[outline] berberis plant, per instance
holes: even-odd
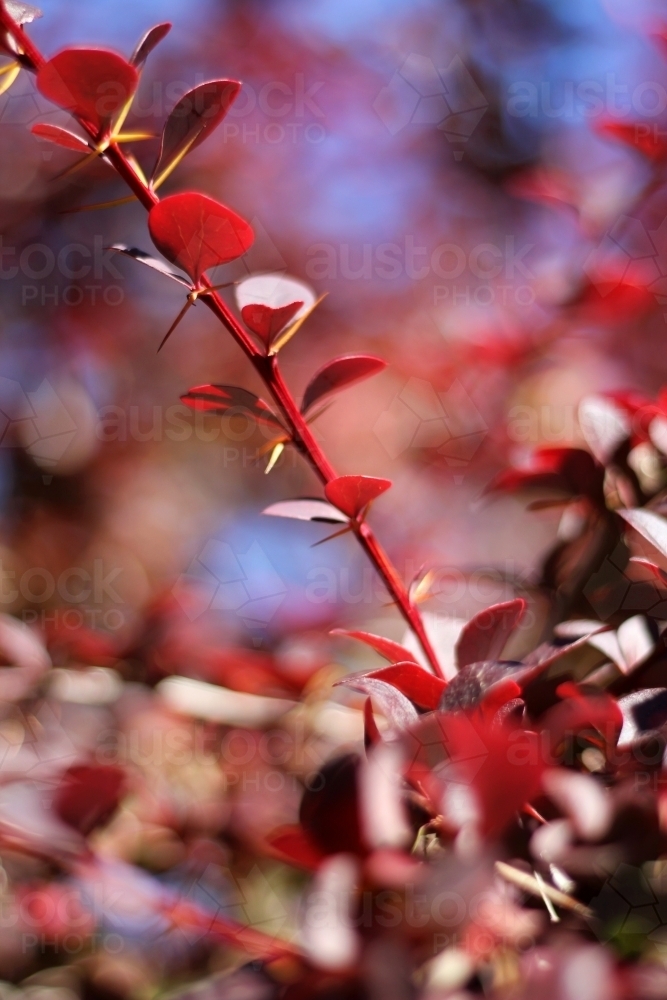
[[[147,135],[124,130],[145,60],[171,27],[161,23],[148,32],[129,59],[102,48],[68,48],[46,59],[23,28],[38,13],[27,5],[0,0],[5,86],[23,69],[35,75],[39,93],[72,116],[76,132],[51,124],[33,125],[34,136],[79,154],[78,166],[98,157],[115,170],[147,213],[148,233],[163,259],[122,243],[112,248],[183,286],[186,302],[160,347],[196,303],[209,309],[237,344],[267,389],[268,402],[237,386],[214,384],[191,387],[181,398],[192,409],[219,416],[240,409],[269,430],[267,470],[288,447],[299,453],[322,482],[323,497],[280,500],[264,513],[331,524],[324,542],[351,533],[363,548],[413,635],[404,644],[363,632],[338,633],[371,646],[389,665],[340,679],[342,687],[363,697],[364,745],[330,757],[311,773],[300,754],[313,699],[309,678],[285,674],[276,660],[222,671],[224,687],[237,690],[237,720],[218,719],[212,730],[219,766],[229,775],[239,757],[224,754],[227,725],[237,724],[259,756],[277,734],[292,750],[270,761],[273,769],[298,781],[298,822],[253,834],[249,826],[220,824],[204,839],[205,822],[159,813],[176,843],[201,851],[190,885],[158,879],[99,839],[128,797],[128,766],[54,751],[59,728],[42,720],[23,756],[2,761],[3,779],[20,791],[0,802],[0,852],[7,863],[6,890],[18,911],[26,950],[62,965],[70,957],[87,995],[140,995],[129,976],[107,989],[92,958],[148,950],[219,998],[434,998],[450,996],[649,997],[667,996],[667,837],[663,761],[667,737],[667,633],[631,610],[613,610],[606,621],[587,618],[584,591],[604,560],[614,556],[663,594],[667,591],[663,407],[635,396],[591,397],[581,405],[580,420],[588,446],[537,450],[529,465],[499,475],[490,492],[538,492],[537,506],[558,505],[577,515],[577,527],[548,555],[537,591],[549,608],[547,630],[536,648],[524,648],[522,630],[530,594],[490,606],[446,634],[418,610],[433,580],[428,571],[405,583],[371,529],[368,513],[392,482],[367,475],[337,475],[310,426],[332,395],[383,370],[385,362],[371,355],[337,356],[312,376],[299,404],[281,374],[280,353],[307,322],[319,301],[303,282],[275,274],[256,274],[236,284],[234,309],[208,273],[243,256],[253,244],[253,228],[231,208],[198,191],[158,194],[182,161],[220,125],[242,85],[226,78],[200,84],[182,97],[165,120],[156,164],[148,176],[129,148]],[[255,877],[251,862],[269,858],[290,874],[292,912],[281,910],[278,931],[229,897],[210,894],[217,871],[230,872],[240,890]],[[30,705],[49,668],[49,656],[35,634],[8,618],[1,642],[16,670],[5,671],[0,689],[8,705]],[[660,474],[645,475],[636,461],[637,449],[650,447]],[[213,976],[204,958],[214,946],[224,950],[226,970]],[[163,674],[181,671],[167,639],[159,650]],[[79,663],[101,660],[100,645],[76,650]],[[629,547],[642,539],[651,549],[628,563]],[[130,656],[128,650],[105,648],[109,664]],[[631,143],[634,134],[609,127],[606,132]],[[665,157],[651,148],[647,151],[658,172]],[[222,846],[245,859],[234,869]],[[59,948],[74,936],[81,949]],[[179,691],[176,678],[167,678],[167,691]]]

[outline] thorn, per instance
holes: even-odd
[[[311,547],[316,547],[327,542],[339,537],[351,531],[352,531],[352,526],[348,524],[343,529],[336,532],[331,535],[312,544]]]
[[[173,323],[163,338],[156,352],[159,353],[162,349],[171,335],[180,323],[188,309],[194,304],[188,299],[185,305],[178,315]]]

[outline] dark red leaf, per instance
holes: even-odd
[[[242,317],[248,328],[258,335],[268,347],[275,336],[293,319],[304,303],[299,300],[279,308],[274,308],[261,304],[251,304],[244,307],[241,313]]]
[[[358,777],[360,758],[353,753],[328,761],[308,783],[301,802],[299,819],[308,838],[312,840],[317,850],[326,855],[344,852],[360,855],[366,853],[362,835],[358,803]]]
[[[342,629],[333,629],[330,634],[358,640],[370,646],[377,652],[386,659],[394,663],[409,661],[415,663],[417,662],[413,654],[402,645],[386,638],[361,631],[350,631]]]
[[[511,468],[500,474],[487,488],[487,492],[513,492],[526,489],[539,489],[559,491],[572,497],[586,496],[596,505],[605,506],[603,487],[604,483],[604,469],[588,451],[579,448],[561,447],[538,448],[531,456],[530,463],[524,468]]]
[[[42,95],[57,105],[78,115],[100,130],[105,129],[115,114],[123,108],[136,89],[139,77],[136,68],[118,54],[104,49],[70,48],[62,51],[41,66],[37,74],[37,87]]]
[[[461,667],[458,673],[451,679],[443,693],[440,703],[440,710],[446,712],[467,710],[478,706],[492,695],[491,705],[497,701],[496,693],[498,689],[511,692],[512,699],[521,690],[520,684],[541,673],[541,668],[536,666],[526,667],[522,662],[489,660],[473,662]],[[500,698],[501,703],[506,700],[503,694]]]
[[[148,56],[159,43],[171,30],[172,23],[166,22],[154,26],[147,31],[136,47],[130,59],[131,64],[138,69],[142,67]]]
[[[152,176],[154,182],[159,183],[162,177],[167,175],[186,153],[197,147],[221,122],[239,92],[241,85],[238,81],[225,79],[211,81],[198,85],[183,96],[171,111],[163,129],[160,152]]]
[[[325,495],[327,499],[350,518],[356,518],[367,506],[371,502],[390,488],[392,484],[390,480],[358,475],[340,477],[328,483],[325,488]]]
[[[459,669],[471,663],[500,659],[503,650],[510,636],[522,619],[526,610],[526,602],[521,597],[513,600],[494,605],[475,615],[464,627],[458,640],[456,648],[457,662]]]
[[[313,378],[308,385],[305,391],[301,408],[302,413],[306,413],[317,401],[333,392],[378,373],[386,367],[386,362],[379,358],[367,355],[353,355],[338,358],[326,364]]]
[[[84,835],[88,835],[92,830],[108,821],[118,806],[125,787],[125,775],[122,769],[114,766],[98,765],[75,765],[69,768],[61,780],[54,797],[53,808],[61,819]]]
[[[395,664],[369,672],[363,676],[376,679],[391,685],[404,695],[418,708],[429,711],[437,709],[444,691],[447,686],[446,682],[436,677],[420,666],[412,662],[404,662]]]
[[[32,126],[31,131],[35,136],[49,141],[64,148],[85,154],[92,151],[86,141],[74,133],[58,126],[45,123],[38,123]]]
[[[311,872],[316,871],[324,857],[323,853],[318,850],[300,825],[281,828],[275,831],[267,838],[270,851],[281,861]]]
[[[254,235],[251,226],[232,210],[211,198],[195,192],[187,192],[165,198],[151,209],[149,216],[149,230],[155,245],[166,258],[181,268],[198,284],[207,269],[232,261],[243,255],[253,243]]]
[[[233,410],[239,410],[244,411],[258,423],[283,430],[282,425],[277,417],[265,402],[247,390],[239,387],[223,385],[204,385],[191,388],[187,393],[180,397],[182,402],[193,409],[215,415],[224,415]]]

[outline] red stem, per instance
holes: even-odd
[[[200,298],[223,324],[249,359],[279,407],[292,435],[293,443],[309,463],[324,485],[338,476],[300,412],[299,407],[284,380],[278,366],[277,356],[267,357],[259,349],[225,301],[214,290]],[[404,618],[417,637],[436,676],[444,679],[441,667],[425,631],[422,619],[398,573],[367,523],[363,522],[354,530],[359,542],[382,579]],[[106,152],[106,158],[148,212],[160,200],[155,192],[143,181],[118,145],[112,142]],[[7,33],[12,36],[22,51],[24,65],[36,72],[44,62],[44,58],[25,33],[11,18],[0,0],[0,23]],[[83,120],[73,115],[83,129],[97,142],[98,136],[94,128]]]

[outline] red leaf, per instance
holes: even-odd
[[[358,475],[340,477],[325,485],[325,495],[328,500],[350,518],[356,518],[367,506],[371,502],[390,488],[393,483],[389,480]]]
[[[342,636],[358,640],[370,646],[377,652],[386,659],[394,663],[409,661],[416,663],[417,661],[412,653],[400,644],[386,638],[361,631],[350,631],[342,629],[335,629],[331,631],[332,635]]]
[[[494,605],[475,615],[463,628],[456,647],[458,668],[460,669],[468,664],[499,659],[510,636],[522,619],[526,610],[526,602],[521,597],[513,600]]]
[[[55,811],[63,821],[76,829],[85,836],[98,826],[107,822],[116,810],[125,787],[125,776],[123,770],[114,766],[92,765],[74,765],[67,770],[55,794],[53,805]]]
[[[130,59],[131,64],[138,69],[142,67],[148,56],[159,43],[171,30],[172,24],[167,22],[156,25],[148,30],[137,45]]]
[[[338,358],[330,362],[317,372],[306,388],[301,407],[301,412],[306,413],[316,401],[333,392],[378,373],[386,367],[386,362],[376,357],[365,355],[352,355]]]
[[[487,488],[487,492],[511,492],[527,489],[556,490],[572,496],[586,496],[596,505],[604,507],[604,468],[600,466],[589,452],[579,448],[563,447],[538,448],[531,456],[530,464],[525,468],[511,468],[501,473]]]
[[[308,838],[312,840],[318,850],[327,855],[340,853],[365,854],[366,850],[363,840],[357,797],[360,760],[355,754],[348,754],[327,762],[308,784],[301,802],[299,819]]]
[[[517,811],[539,793],[541,778],[546,765],[538,733],[499,724],[491,718],[459,712],[430,714],[422,719],[417,727],[403,737],[410,762],[409,773],[413,780],[417,780],[440,810],[444,806],[444,819],[456,828],[462,821],[460,804],[463,797],[470,797],[481,833],[490,837],[500,834],[515,817]],[[449,792],[454,792],[453,801],[449,806]]]
[[[547,711],[540,721],[540,728],[549,734],[551,751],[554,755],[562,752],[564,741],[574,738],[580,731],[595,730],[603,736],[608,746],[615,746],[623,724],[623,716],[616,700],[605,692],[585,694],[573,684],[562,684],[556,692],[564,699]]]
[[[437,710],[443,693],[447,686],[446,682],[436,677],[420,666],[411,662],[403,662],[384,667],[366,674],[364,676],[382,681],[393,686],[419,708],[428,711]]]
[[[123,108],[136,89],[139,77],[136,68],[118,54],[108,50],[83,48],[70,48],[62,51],[41,66],[37,74],[37,87],[42,95],[57,105],[76,114],[100,130],[106,128],[115,114]]]
[[[49,141],[64,148],[81,153],[89,153],[91,150],[86,141],[74,133],[55,125],[44,123],[37,123],[31,127],[31,132],[38,137]]]
[[[317,870],[324,856],[309,838],[301,826],[296,825],[282,828],[275,831],[267,838],[270,851],[280,860],[301,869],[312,872]]]
[[[655,162],[662,162],[667,156],[667,144],[663,135],[659,133],[654,124],[643,123],[625,123],[610,121],[605,121],[599,125],[597,131],[604,135],[611,137],[633,147],[649,159]]]
[[[280,308],[274,308],[261,304],[253,304],[245,306],[242,310],[241,315],[247,327],[260,337],[268,347],[274,337],[291,321],[302,307],[304,303],[300,301],[296,301]]]
[[[198,146],[220,124],[240,90],[241,84],[237,81],[224,79],[211,81],[198,85],[183,96],[171,111],[163,129],[160,152],[152,176],[157,182],[173,168],[185,154]]]
[[[187,192],[165,198],[151,209],[149,216],[149,230],[155,245],[166,258],[181,268],[198,284],[207,269],[232,261],[243,255],[253,243],[254,235],[251,226],[232,210],[211,198],[195,192]]]
[[[264,401],[245,389],[239,387],[223,385],[203,385],[192,388],[180,398],[183,403],[193,409],[215,415],[224,415],[233,410],[243,410],[258,423],[284,430],[278,418]]]

